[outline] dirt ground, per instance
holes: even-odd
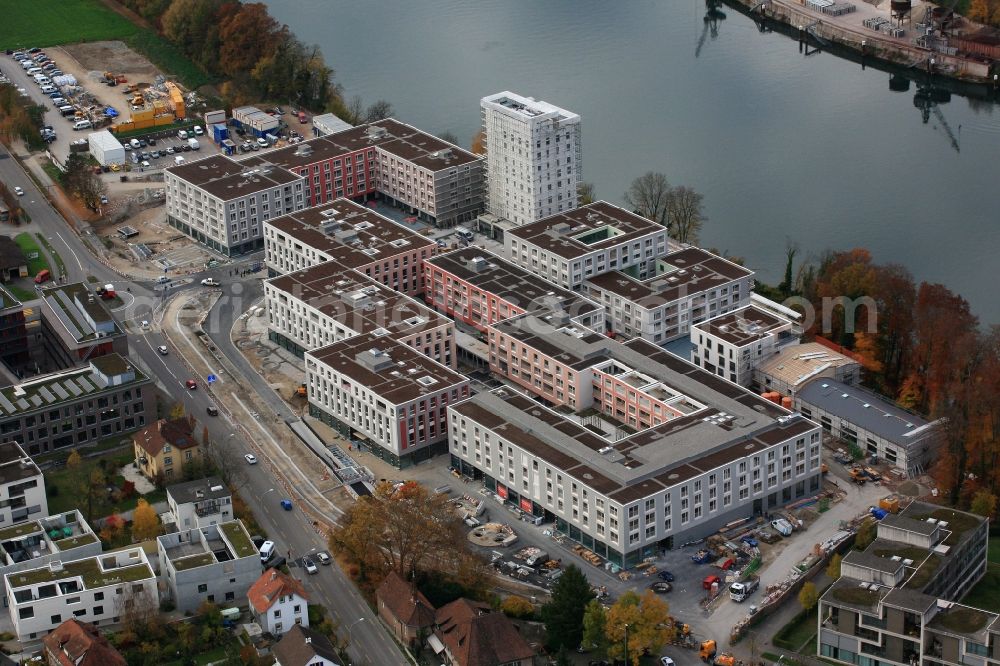
[[[67,52],[84,71],[104,71],[108,70],[128,76],[130,82],[146,81],[151,83],[154,78],[161,73],[143,56],[134,51],[121,41],[103,41],[70,45],[55,50]],[[65,67],[61,67],[64,72],[68,71]]]

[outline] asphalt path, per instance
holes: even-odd
[[[103,282],[113,282],[120,292],[125,287],[124,304],[113,313],[120,322],[128,323],[130,356],[139,358],[160,383],[172,400],[183,403],[188,413],[195,415],[207,426],[211,437],[218,442],[228,438],[240,455],[253,451],[226,416],[209,417],[205,409],[212,401],[204,387],[204,378],[194,378],[173,350],[162,356],[156,348],[167,343],[156,325],[166,298],[179,291],[203,289],[199,280],[210,276],[222,283],[222,295],[211,312],[205,328],[220,350],[236,366],[253,387],[282,418],[294,418],[293,412],[252,367],[230,341],[230,330],[240,315],[262,296],[261,272],[248,277],[232,277],[230,265],[201,273],[192,280],[173,282],[168,288],[150,281],[126,282],[97,259],[49,203],[15,159],[0,146],[0,178],[11,187],[18,185],[26,191],[21,205],[66,264],[67,282],[85,281],[91,275]],[[287,557],[296,576],[301,578],[312,602],[324,605],[341,624],[341,635],[348,635],[353,666],[403,666],[410,663],[344,572],[337,566],[320,566],[317,574],[309,575],[294,560],[326,548],[325,539],[299,510],[285,511],[279,506],[282,495],[281,484],[266,464],[247,465],[245,486],[240,490],[261,525],[278,544],[279,552]],[[185,388],[187,379],[195,379],[200,387],[193,391]],[[139,327],[141,321],[150,321],[149,330]],[[225,390],[225,378],[214,390]]]

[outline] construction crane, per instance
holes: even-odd
[[[719,8],[721,5],[721,0],[705,0],[706,8],[706,13],[703,18],[704,26],[696,46],[695,57],[699,57],[706,40],[710,35],[713,40],[718,37],[718,29],[720,20],[725,20],[726,16]]]
[[[956,152],[960,154],[960,144],[959,140],[961,128],[960,124],[957,133],[953,130],[940,109],[940,103],[947,100],[940,92],[928,87],[919,87],[914,97],[914,106],[920,109],[923,123],[928,124],[932,114],[938,124],[934,127],[940,127],[946,135],[952,147]]]

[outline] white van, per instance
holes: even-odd
[[[179,139],[184,140],[188,139],[188,134],[186,130],[178,130],[178,131],[177,135]]]
[[[185,158],[182,156],[175,156],[175,165],[179,166],[185,163]]]
[[[27,74],[34,76],[38,74],[44,73],[44,70],[36,66],[32,66],[34,67],[27,68]]]
[[[275,544],[273,541],[267,540],[261,546],[259,551],[260,555],[261,562],[267,562],[273,556],[275,549]]]
[[[75,131],[80,130],[92,129],[92,123],[88,120],[79,120],[74,123],[73,128]]]
[[[130,139],[130,144],[132,148],[138,150],[141,146],[140,142],[135,138]]]
[[[469,230],[463,227],[455,227],[455,235],[462,240],[466,242],[471,243],[474,238],[473,233]]]

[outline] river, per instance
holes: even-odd
[[[1000,300],[994,280],[1000,275],[1000,112],[991,103],[954,96],[929,110],[927,122],[915,104],[915,85],[906,92],[890,91],[890,74],[824,53],[804,57],[795,41],[777,33],[762,34],[751,20],[726,7],[715,31],[705,21],[705,0],[418,0],[266,0],[273,14],[306,42],[319,44],[349,96],[390,100],[397,118],[433,133],[453,132],[466,147],[479,126],[479,98],[506,89],[555,103],[583,116],[583,178],[595,184],[597,197],[618,203],[632,178],[650,170],[665,172],[672,183],[690,185],[704,194],[707,218],[700,244],[744,257],[766,282],[780,281],[787,242],[798,244],[802,254],[817,254],[826,249],[870,248],[875,261],[905,264],[918,281],[940,282],[964,296],[984,323],[1000,323]]]

